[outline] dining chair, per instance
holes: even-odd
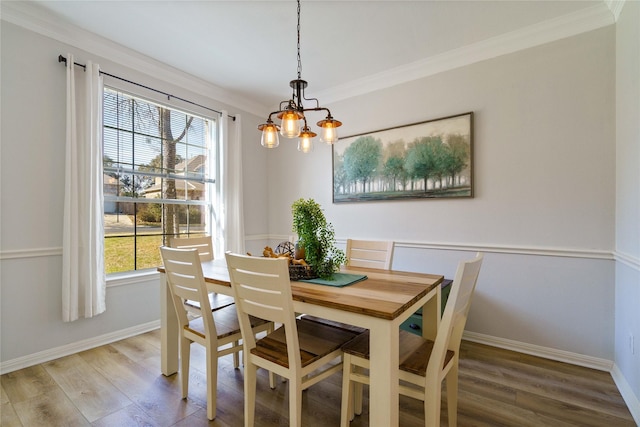
[[[301,426],[302,402],[302,391],[342,369],[342,346],[354,337],[354,333],[311,322],[303,322],[295,318],[287,259],[254,257],[227,252],[226,257],[232,290],[235,298],[243,337],[245,365],[244,388],[245,395],[244,406],[245,426],[254,426],[256,387],[256,372],[258,368],[264,368],[289,380],[289,426]],[[279,329],[256,341],[250,329],[249,317],[251,315],[282,325]]]
[[[203,236],[201,237],[173,238],[169,238],[169,246],[173,248],[182,249],[197,249],[201,262],[213,261],[214,257],[214,252],[212,240],[211,236]],[[216,293],[209,293],[209,300],[212,310],[218,310],[234,303],[232,296]],[[188,310],[193,316],[200,316],[200,307],[198,303],[194,301],[185,301]]]
[[[180,334],[180,370],[182,398],[187,398],[188,388],[190,353],[190,345],[195,342],[205,347],[206,351],[207,407],[207,418],[213,420],[216,414],[216,399],[218,358],[228,354],[234,354],[234,367],[239,367],[238,353],[243,349],[240,343],[242,337],[235,305],[231,305],[212,311],[209,302],[208,294],[197,249],[180,249],[161,247],[160,250],[166,274],[166,281],[172,295],[176,314],[178,318]],[[273,323],[252,317],[246,333],[251,334],[273,331]],[[195,319],[190,319],[183,303],[185,299],[198,302],[202,308],[203,315]]]
[[[346,250],[347,265],[351,267],[359,267],[381,269],[389,270],[391,267],[394,244],[394,241],[381,241],[365,240],[347,239]]]
[[[446,378],[448,417],[449,426],[455,426],[457,421],[458,366],[460,344],[473,294],[484,255],[479,252],[474,259],[459,262],[449,298],[434,341],[422,337],[402,330],[400,332],[399,394],[424,401],[425,426],[436,427],[440,425],[440,414],[442,381]],[[341,427],[347,427],[354,413],[360,413],[362,409],[354,406],[359,404],[356,393],[360,392],[353,384],[368,384],[369,380],[365,370],[369,368],[369,333],[363,333],[343,347],[344,359],[341,417]]]

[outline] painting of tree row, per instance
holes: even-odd
[[[342,138],[333,147],[333,203],[381,200],[390,200],[424,198],[446,198],[473,197],[473,112],[464,114]]]

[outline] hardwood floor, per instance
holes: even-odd
[[[218,382],[218,410],[216,420],[209,423],[206,416],[205,354],[200,346],[192,346],[189,399],[181,400],[178,376],[164,377],[160,372],[159,330],[3,375],[1,379],[1,426],[232,426],[243,426],[243,369],[234,370],[231,355],[221,359]],[[461,351],[458,426],[636,426],[610,375],[606,373],[463,341]],[[305,391],[303,399],[303,425],[311,427],[339,426],[341,390],[341,374],[337,374]],[[269,390],[267,374],[262,371],[258,378],[256,426],[286,426],[288,413],[287,383],[278,383],[276,390]],[[423,408],[420,402],[400,397],[400,426],[424,426]],[[351,423],[352,427],[368,426],[368,398],[365,390],[364,412]],[[443,396],[443,426],[447,425],[446,400]]]

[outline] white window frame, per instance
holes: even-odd
[[[222,167],[220,132],[220,116],[212,116],[210,112],[196,111],[186,108],[168,100],[162,100],[156,99],[152,96],[147,96],[116,86],[104,85],[104,91],[115,91],[151,104],[155,104],[164,107],[205,120],[210,124],[208,130],[210,143],[206,156],[213,161],[207,161],[208,173],[209,178],[205,181],[207,200],[192,200],[178,199],[174,200],[165,199],[161,201],[157,199],[134,198],[116,195],[104,195],[103,210],[106,202],[161,203],[173,203],[183,205],[194,205],[205,206],[205,233],[213,237],[216,247],[223,247],[223,232],[219,224],[217,212],[221,212],[222,204],[219,185],[221,181],[219,175]],[[145,268],[107,274],[107,278],[112,284],[124,284],[128,282],[128,278],[147,275],[151,273],[156,274],[155,268]],[[106,170],[103,164],[102,174],[113,170]],[[145,171],[145,175],[155,175]],[[126,170],[119,170],[120,173],[126,173]],[[107,238],[105,232],[103,239]],[[133,234],[134,239],[137,234]]]

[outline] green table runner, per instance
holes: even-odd
[[[298,281],[304,282],[323,285],[338,287],[342,287],[347,286],[360,281],[367,279],[366,275],[355,274],[339,273],[333,273],[330,278],[326,279],[317,278],[315,279],[303,279]]]

